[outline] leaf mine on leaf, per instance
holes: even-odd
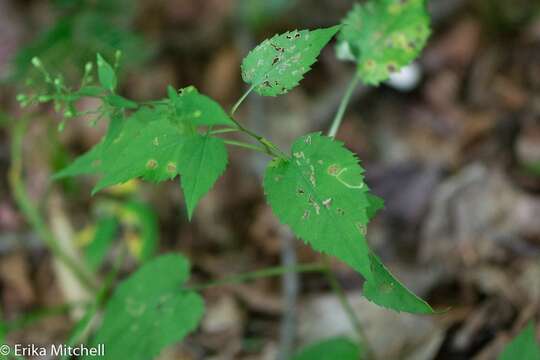
[[[284,94],[299,84],[304,74],[308,72],[316,61],[322,49],[339,30],[339,25],[325,29],[292,31],[270,38],[264,41],[249,53],[242,63],[242,76],[245,82],[252,85],[257,93],[264,96],[275,96]]]

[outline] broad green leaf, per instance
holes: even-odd
[[[98,220],[95,227],[95,232],[92,240],[84,250],[85,258],[91,269],[95,271],[100,267],[114,239],[118,234],[118,223],[116,219],[112,217],[106,217]]]
[[[228,160],[226,148],[222,139],[205,136],[195,135],[186,140],[178,159],[179,170],[182,176],[181,181],[190,220],[197,204],[201,197],[205,195],[211,188],[224,171],[227,165]]]
[[[412,313],[419,313],[430,314],[434,312],[430,305],[409,290],[394,277],[375,254],[370,253],[371,271],[373,275],[372,279],[365,282],[363,288],[363,295],[371,302],[390,309]]]
[[[219,104],[210,98],[199,93],[195,87],[191,86],[181,90],[178,95],[170,86],[168,89],[168,94],[174,108],[176,117],[183,121],[188,122],[196,126],[204,126],[223,125],[236,126],[230,118]]]
[[[504,349],[497,359],[500,360],[506,360],[527,359],[536,360],[540,359],[540,345],[537,340],[536,327],[533,321],[531,321]]]
[[[343,337],[335,337],[337,338],[328,339],[308,346],[303,349],[292,358],[292,360],[334,360],[332,359],[341,360],[359,360],[363,358],[361,351],[358,345],[347,338]]]
[[[292,157],[288,159],[276,159],[268,166],[264,180],[264,187],[268,202],[281,222],[289,225],[296,235],[311,245],[314,249],[337,257],[358,271],[367,279],[372,278],[369,257],[370,251],[366,242],[366,227],[369,219],[368,214],[369,201],[367,197],[368,190],[363,178],[363,171],[358,162],[358,158],[340,143],[317,132],[300,138],[292,145]]]
[[[112,92],[116,89],[117,84],[117,80],[115,72],[111,65],[99,54],[97,54],[98,77],[101,85],[105,88]]]
[[[142,108],[125,121],[124,125],[118,136],[106,147],[102,151],[101,165],[100,172],[104,175],[92,191],[95,193],[107,187],[125,182],[131,179],[139,177],[149,181],[158,182],[175,178],[178,174],[178,165],[177,160],[188,128],[172,124],[168,118],[156,110],[146,108]]]
[[[365,84],[376,85],[388,79],[390,74],[399,70],[414,60],[425,45],[430,33],[430,21],[425,0],[371,0],[364,4],[355,6],[345,19],[339,37],[340,41],[347,43],[358,62],[358,72]]]
[[[242,76],[245,82],[252,85],[256,92],[264,96],[274,96],[284,94],[299,84],[304,74],[308,72],[316,61],[323,47],[329,42],[339,29],[339,25],[329,28],[311,31],[305,30],[300,31],[296,30],[277,35],[264,41],[249,53],[242,63]]]
[[[119,285],[106,307],[102,324],[92,341],[91,345],[104,344],[106,349],[104,359],[118,360],[119,359],[144,360],[155,359],[164,348],[182,340],[189,333],[197,327],[204,311],[203,300],[196,292],[181,289],[182,284],[187,281],[189,274],[189,262],[181,255],[164,255],[149,262]],[[90,360],[90,356],[84,358]]]

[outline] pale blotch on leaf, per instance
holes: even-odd
[[[327,169],[328,174],[332,176],[337,176],[338,174],[341,170],[341,166],[338,164],[331,164]]]
[[[147,169],[152,170],[156,169],[158,167],[158,163],[155,159],[151,159],[147,161],[146,166]]]
[[[128,313],[134,317],[139,317],[143,315],[146,309],[146,305],[143,303],[138,302],[137,300],[133,300],[132,298],[127,298],[126,301],[126,309]]]
[[[177,167],[177,165],[175,163],[171,162],[170,161],[167,165],[167,172],[172,174],[176,173]]]

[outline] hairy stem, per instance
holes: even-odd
[[[14,128],[11,149],[11,165],[8,176],[13,195],[18,206],[30,224],[45,243],[56,258],[64,264],[76,277],[79,282],[86,288],[90,290],[95,290],[95,283],[89,274],[76,260],[71,257],[63,250],[58,241],[51,232],[37,209],[33,205],[29,195],[28,194],[22,179],[22,141],[24,133],[26,129],[26,121],[19,120]]]
[[[308,272],[317,272],[322,273],[326,271],[324,264],[316,263],[311,264],[305,264],[292,267],[273,267],[251,272],[233,275],[214,281],[204,284],[189,286],[185,289],[197,291],[209,288],[233,284],[246,282],[262,278],[274,277],[282,275],[289,272],[305,273]]]
[[[350,101],[353,93],[357,86],[360,80],[359,75],[355,74],[348,87],[342,99],[337,112],[334,118],[328,134],[329,137],[334,138],[336,135],[342,122],[345,112]]]

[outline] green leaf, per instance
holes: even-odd
[[[314,249],[337,257],[361,273],[365,277],[364,294],[367,299],[379,305],[396,310],[417,313],[433,313],[431,307],[411,292],[392,276],[368,247],[365,236],[368,222],[383,205],[382,199],[370,194],[363,178],[363,170],[359,165],[357,157],[339,142],[315,132],[300,138],[292,146],[292,158],[284,160],[276,158],[268,167],[264,181],[264,186],[268,201],[280,221],[290,226],[296,235],[311,245]]]
[[[224,125],[235,126],[235,124],[226,113],[220,105],[210,98],[199,93],[196,88],[191,86],[181,90],[177,95],[173,88],[168,88],[168,95],[174,107],[176,117],[183,121],[188,122],[196,126],[203,126]]]
[[[104,344],[106,350],[104,359],[116,360],[120,359],[143,360],[154,359],[164,348],[181,340],[198,326],[204,311],[203,299],[195,292],[181,289],[182,284],[189,278],[189,262],[181,255],[164,255],[149,262],[119,285],[106,307],[103,322],[92,341],[92,345]],[[90,360],[90,356],[84,358]]]
[[[114,107],[129,109],[134,109],[138,108],[138,104],[135,102],[118,95],[113,94],[106,97],[105,100],[108,104]]]
[[[87,152],[80,156],[70,164],[66,167],[53,175],[54,180],[81,175],[92,174],[98,173],[101,167],[101,156],[103,147],[103,143],[100,142],[95,146]]]
[[[362,5],[356,5],[343,22],[343,26],[339,35],[340,41],[347,43],[358,62],[358,72],[365,84],[376,85],[389,78],[390,74],[399,70],[414,60],[425,45],[430,33],[430,20],[425,0],[372,0]]]
[[[115,72],[111,65],[99,54],[97,54],[98,77],[101,85],[105,88],[112,92],[116,89],[117,84],[117,80]]]
[[[361,355],[361,351],[358,345],[347,338],[343,337],[335,337],[337,338],[328,339],[308,346],[303,349],[292,358],[292,360],[327,360],[331,359],[348,360],[358,360],[363,358]]]
[[[182,151],[179,155],[178,161],[180,172],[182,177],[181,181],[190,220],[194,210],[200,198],[208,192],[224,171],[228,163],[227,151],[223,140],[207,136],[196,135],[189,138],[184,144]]]
[[[377,196],[372,194],[373,193],[369,193],[367,194],[368,206],[367,210],[368,218],[371,219],[375,216],[378,211],[384,208],[384,200]]]
[[[86,247],[84,252],[86,261],[92,270],[97,270],[102,263],[113,240],[118,234],[118,223],[116,219],[112,217],[106,217],[98,220],[96,224],[96,230],[92,240],[88,246]]]
[[[531,359],[540,359],[540,345],[537,340],[536,327],[533,321],[531,321],[504,349],[497,359],[500,360]]]
[[[97,97],[103,94],[104,90],[102,87],[96,86],[85,86],[76,92],[75,94],[80,96]]]
[[[303,75],[309,71],[319,55],[323,47],[329,42],[339,29],[339,25],[329,28],[311,31],[305,30],[287,32],[264,41],[249,53],[242,63],[242,76],[245,82],[251,85],[256,92],[264,96],[274,96],[284,94],[298,85],[303,78]]]
[[[372,279],[365,282],[363,288],[363,295],[371,302],[390,309],[412,313],[432,314],[435,311],[425,301],[418,297],[397,280],[382,263],[375,254],[370,253],[371,271],[373,275]]]
[[[179,174],[177,161],[186,133],[190,131],[186,125],[171,123],[167,117],[156,109],[142,108],[125,121],[124,125],[118,136],[107,146],[102,149],[100,172],[104,175],[92,191],[95,193],[107,187],[125,182],[131,179],[139,177],[152,182],[158,182],[174,178]]]
[[[73,162],[65,168],[53,175],[53,180],[62,179],[62,178],[88,174],[97,174],[101,173],[102,165],[103,152],[120,133],[124,124],[124,119],[120,113],[115,113],[111,118],[106,135],[102,140],[91,149],[79,157]]]
[[[272,161],[267,169],[264,180],[264,188],[269,203],[280,221],[290,226],[296,235],[311,245],[314,249],[337,257],[358,271],[367,279],[372,278],[369,257],[370,251],[366,242],[366,227],[369,219],[368,214],[369,202],[367,196],[368,190],[363,178],[363,171],[358,162],[358,158],[340,143],[318,133],[313,133],[300,138],[292,145],[292,157],[286,160],[278,159]]]

